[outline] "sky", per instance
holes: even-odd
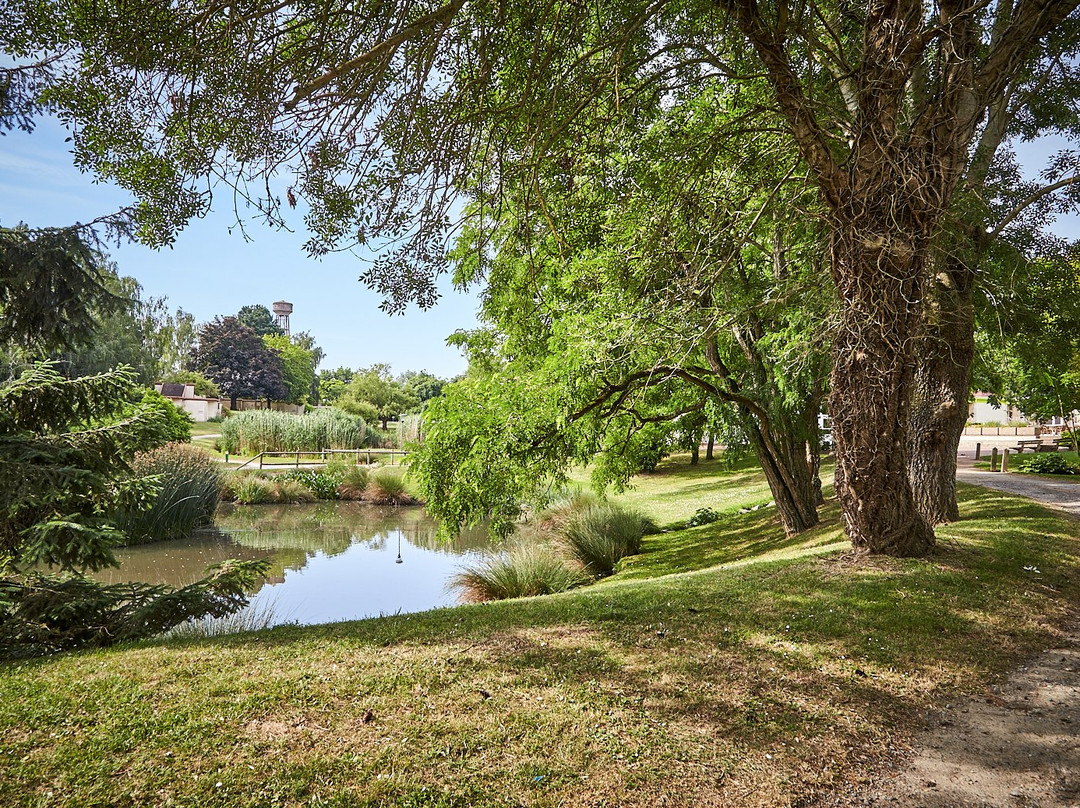
[[[458,350],[445,345],[446,338],[456,330],[476,327],[477,295],[457,292],[448,281],[440,285],[442,296],[437,306],[425,311],[412,307],[403,315],[388,316],[378,308],[381,298],[356,280],[365,266],[357,256],[344,252],[315,260],[304,255],[302,220],[296,233],[282,232],[253,221],[247,229],[248,240],[230,225],[236,224],[230,196],[220,193],[210,214],[182,231],[171,248],[155,250],[131,242],[107,248],[121,275],[132,276],[144,287],[144,296],[166,297],[170,309],[182,308],[202,323],[218,315],[235,314],[242,306],[285,300],[294,304],[291,331],[309,331],[326,354],[320,369],[366,367],[376,363],[389,363],[395,372],[426,370],[445,379],[465,371],[467,362]],[[0,225],[11,226],[23,222],[32,227],[58,226],[91,220],[131,202],[130,195],[115,186],[99,183],[73,166],[63,127],[52,119],[42,119],[32,134],[11,131],[0,137]]]

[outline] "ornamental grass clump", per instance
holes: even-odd
[[[383,467],[370,474],[364,499],[374,504],[387,505],[398,505],[413,504],[417,501],[408,493],[403,473],[398,470],[387,467]]]
[[[116,525],[126,533],[130,544],[186,537],[198,528],[212,523],[214,511],[220,499],[223,483],[221,470],[207,454],[187,444],[171,443],[148,452],[137,454],[131,462],[132,473],[140,477],[157,477],[159,488],[145,508],[126,511],[117,515]]]
[[[317,497],[307,486],[294,479],[289,479],[283,475],[277,476],[268,476],[255,472],[234,472],[229,478],[224,488],[223,499],[245,505],[272,504],[289,504],[316,502]]]
[[[451,579],[450,585],[461,592],[464,600],[475,602],[558,593],[589,583],[589,577],[582,568],[549,545],[518,544],[507,551],[490,555],[472,566],[466,567]]]
[[[620,559],[640,552],[642,537],[646,532],[651,532],[652,523],[638,511],[624,508],[610,503],[605,503],[590,506],[570,517],[559,531],[559,543],[568,555],[579,562],[594,575],[602,576],[611,574]]]
[[[363,499],[369,485],[370,475],[366,467],[358,465],[349,465],[342,473],[340,482],[338,486],[338,496],[342,499],[350,500]]]

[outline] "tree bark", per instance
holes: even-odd
[[[836,451],[836,488],[848,535],[856,548],[898,556],[920,556],[929,552],[935,544],[933,530],[916,507],[907,472],[910,408],[916,364],[915,341],[919,331],[922,269],[927,256],[928,240],[925,230],[910,222],[903,228],[904,210],[898,210],[888,188],[877,188],[876,192],[843,206],[834,220],[832,254],[834,280],[843,303],[833,354],[830,407]],[[871,202],[881,199],[888,203],[877,210]]]
[[[706,450],[706,455],[705,459],[709,461],[713,460],[714,452],[714,446],[715,436],[710,432],[708,435]]]
[[[919,362],[915,378],[909,442],[908,474],[917,508],[931,526],[960,519],[956,496],[956,460],[959,442],[967,419],[971,367],[975,351],[973,290],[975,273],[953,250],[951,256],[940,261],[940,271],[931,278],[924,310],[926,329],[920,341]]]
[[[779,518],[787,536],[791,536],[815,526],[820,521],[817,509],[821,492],[820,480],[805,448],[805,443],[785,433],[782,437],[771,436],[765,433],[748,418],[750,443],[766,476]]]

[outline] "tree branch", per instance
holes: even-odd
[[[451,21],[464,5],[465,0],[452,0],[448,4],[406,26],[396,34],[363,53],[328,71],[313,81],[296,89],[284,106],[286,112],[292,111],[300,103],[342,76],[376,60],[383,59],[392,54],[403,43],[417,36],[430,27]]]
[[[1029,206],[1041,198],[1060,189],[1080,182],[1080,175],[1074,175],[1049,185],[1041,188],[1031,194],[1013,207],[993,231],[989,235],[990,240],[996,239],[1009,224],[1014,220]]]

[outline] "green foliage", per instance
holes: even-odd
[[[295,481],[307,488],[320,500],[334,500],[339,499],[338,488],[342,481],[342,475],[328,469],[324,470],[304,469],[297,469],[284,472],[281,476],[286,479]]]
[[[221,423],[220,450],[235,454],[255,454],[265,451],[320,451],[326,449],[356,449],[371,445],[373,434],[363,419],[335,409],[320,409],[304,415],[295,415],[268,410],[238,411]]]
[[[202,580],[182,589],[134,583],[106,586],[77,574],[115,564],[113,550],[125,537],[110,515],[135,512],[152,504],[158,478],[129,474],[128,463],[137,452],[149,450],[163,443],[168,429],[159,408],[128,404],[133,390],[133,374],[126,369],[79,379],[64,379],[50,364],[32,366],[15,382],[0,389],[0,510],[5,514],[0,524],[0,657],[26,656],[88,645],[102,645],[154,634],[195,616],[228,614],[246,603],[245,590],[266,567],[262,562],[227,562]],[[60,575],[44,575],[35,569],[45,564],[61,568]]]
[[[264,344],[281,358],[285,385],[288,391],[286,401],[297,404],[306,404],[316,379],[315,367],[316,363],[312,353],[297,345],[286,336],[264,335],[262,339]]]
[[[344,499],[361,499],[366,491],[370,481],[370,475],[368,469],[363,466],[350,464],[340,472],[340,483],[338,489],[339,496]]]
[[[0,463],[0,511],[6,516],[0,523],[0,574],[46,563],[68,571],[95,570],[114,563],[112,549],[124,538],[106,515],[114,508],[132,508],[146,501],[151,492],[150,484],[126,474],[126,462],[137,452],[165,443],[167,426],[158,408],[128,405],[133,388],[133,375],[127,369],[79,379],[63,379],[51,364],[33,366],[16,381],[0,390],[0,443],[3,459]]]
[[[686,527],[693,527],[712,523],[717,521],[721,517],[718,513],[709,507],[698,509],[685,523]]]
[[[277,324],[275,317],[265,305],[259,304],[243,306],[235,316],[238,321],[255,331],[260,336],[284,336],[284,332]]]
[[[165,429],[165,437],[168,442],[189,442],[191,438],[192,421],[189,415],[155,390],[150,389],[142,393],[139,404],[142,409],[155,411],[159,414]]]
[[[1080,473],[1080,467],[1068,460],[1059,453],[1039,452],[1023,460],[1023,471],[1035,474],[1060,475],[1072,475]]]
[[[310,488],[295,479],[289,479],[282,476],[268,476],[253,472],[240,471],[227,475],[222,494],[223,499],[247,505],[256,504],[292,504],[314,502],[317,498]]]
[[[451,580],[451,586],[461,591],[465,600],[476,602],[542,595],[566,591],[584,585],[590,579],[582,568],[548,545],[518,544],[508,551],[489,555],[477,563],[467,566]]]
[[[0,345],[15,345],[35,353],[37,358],[52,350],[86,346],[98,332],[98,319],[122,311],[127,303],[124,297],[110,289],[110,277],[99,254],[88,245],[77,228],[30,230],[24,227],[14,228],[0,227]]]
[[[208,576],[183,588],[137,583],[103,585],[79,575],[50,576],[34,573],[15,579],[0,579],[0,658],[24,657],[83,647],[99,647],[155,635],[186,621],[206,616],[224,617],[247,604],[246,591],[269,569],[266,561],[230,561],[208,569]]]
[[[408,371],[399,376],[399,381],[403,386],[404,390],[416,400],[414,407],[417,411],[421,410],[426,402],[441,395],[447,381],[425,371],[416,372]]]
[[[403,472],[401,470],[388,467],[381,467],[369,475],[366,491],[365,499],[373,504],[390,505],[399,505],[412,504],[415,500],[408,491]]]
[[[610,574],[619,560],[626,556],[634,555],[640,552],[642,537],[649,522],[639,512],[612,504],[606,503],[591,506],[571,516],[560,531],[560,540],[567,553],[593,574],[601,576]]]
[[[204,452],[189,445],[178,443],[171,443],[148,452],[137,454],[131,463],[132,473],[141,478],[157,479],[157,489],[147,506],[113,515],[115,523],[127,536],[130,544],[188,537],[197,528],[211,524],[222,492],[222,473],[218,465]]]
[[[335,404],[345,393],[355,374],[350,368],[340,367],[333,370],[327,370],[319,374],[318,383],[319,401],[324,404]]]
[[[370,419],[379,419],[385,431],[389,419],[395,419],[417,404],[417,397],[399,381],[391,376],[389,365],[378,364],[355,375],[344,394],[340,397],[336,405],[346,411]]]

